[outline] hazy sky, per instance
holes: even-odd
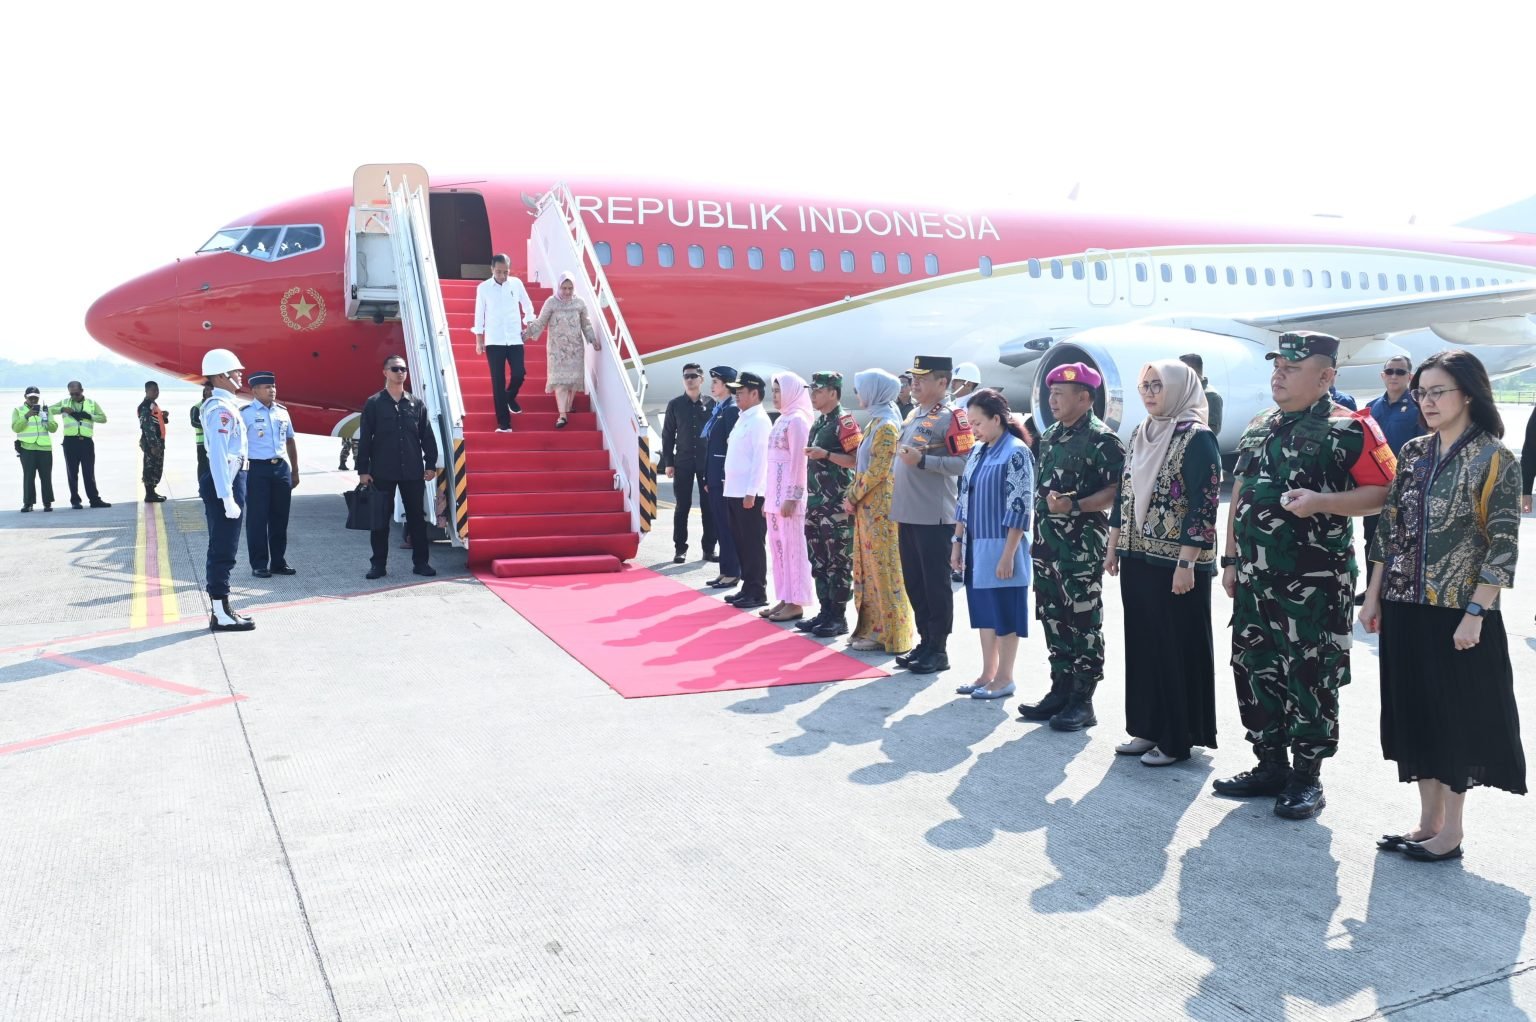
[[[1077,184],[1084,205],[1152,211],[1283,216],[1324,212],[1387,221],[1453,222],[1536,192],[1529,160],[1529,42],[1536,27],[1536,3],[1166,3],[1089,0],[1048,4],[812,3],[491,4],[149,3],[138,5],[27,4],[12,13],[0,52],[9,187],[3,264],[11,298],[0,355],[18,360],[101,354],[81,326],[85,309],[102,290],[193,250],[224,222],[275,201],[346,184],[360,162],[413,161],[437,171],[649,177],[984,209],[1058,202]]]

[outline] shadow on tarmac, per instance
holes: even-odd
[[[187,621],[187,627],[175,632],[163,632],[153,636],[126,642],[120,642],[95,646],[70,648],[68,654],[72,658],[106,666],[133,659],[142,654],[169,648],[182,642],[203,637],[207,634],[207,627],[198,617]],[[42,655],[33,659],[0,669],[0,685],[80,670],[77,666],[45,659]],[[66,645],[68,640],[61,640],[60,645]]]

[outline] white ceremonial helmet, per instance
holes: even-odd
[[[208,350],[203,357],[202,364],[202,374],[206,377],[211,377],[243,369],[241,361],[232,351],[220,348]]]

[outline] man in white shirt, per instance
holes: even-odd
[[[522,328],[536,314],[523,282],[509,274],[509,257],[504,254],[496,254],[492,260],[492,277],[480,283],[476,291],[474,327],[477,354],[486,354],[491,376],[493,401],[499,432],[511,432],[510,414],[522,412],[516,397],[526,376]],[[506,378],[510,368],[510,383]]]
[[[728,386],[735,396],[741,414],[729,436],[723,487],[730,527],[741,564],[741,590],[725,599],[742,610],[767,606],[766,577],[767,573],[766,532],[763,504],[767,480],[767,450],[772,426],[762,404],[766,387],[763,379],[755,373],[743,372]]]

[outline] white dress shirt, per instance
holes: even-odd
[[[530,298],[522,282],[510,274],[504,284],[499,284],[491,277],[477,285],[473,334],[483,335],[485,345],[523,345],[522,328],[525,321],[534,318],[535,312]]]
[[[204,431],[206,452],[209,459],[211,482],[219,499],[227,499],[233,495],[233,485],[240,472],[245,471],[248,459],[248,448],[245,424],[234,394],[220,388],[215,388],[211,397],[201,406],[200,419]]]
[[[766,493],[768,462],[768,446],[772,425],[761,403],[743,411],[729,437],[725,463],[724,494],[727,498],[743,498],[750,495],[760,498]]]

